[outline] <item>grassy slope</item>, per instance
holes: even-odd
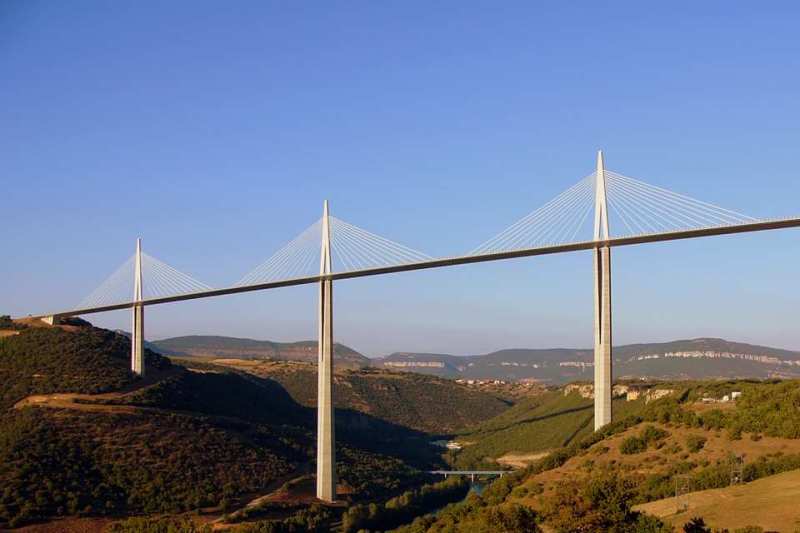
[[[460,467],[473,467],[512,452],[517,453],[529,453],[542,452],[562,447],[591,433],[593,429],[593,400],[580,397],[576,392],[565,396],[561,391],[552,391],[537,397],[524,400],[500,415],[480,425],[475,429],[458,435],[458,440],[468,444],[456,457],[456,464]],[[641,400],[630,402],[614,400],[615,417],[622,417],[638,412],[644,404]]]
[[[691,493],[688,497],[689,510],[676,514],[676,499],[672,497],[640,505],[636,509],[661,518],[677,527],[682,525],[695,516],[702,516],[707,524],[715,528],[726,528],[731,530],[746,525],[757,525],[769,531],[795,531],[800,520],[800,508],[797,503],[800,499],[800,469],[760,479],[746,484],[742,484],[720,489],[713,489]]]
[[[616,421],[599,433],[590,435],[550,454],[529,467],[494,482],[481,496],[443,511],[436,516],[423,519],[404,531],[470,531],[471,523],[496,511],[521,506],[541,511],[546,524],[585,524],[592,520],[625,520],[621,530],[628,530],[636,516],[624,509],[630,505],[663,499],[675,492],[675,475],[687,476],[694,491],[724,487],[730,483],[730,454],[746,455],[742,476],[747,483],[783,472],[798,471],[800,464],[800,382],[785,382],[694,383],[677,397],[659,400],[643,407],[637,416]],[[731,388],[744,392],[742,398],[734,404],[726,404],[724,411],[695,403],[695,399],[714,391],[721,392]],[[626,454],[622,453],[623,443],[653,433],[644,450]],[[795,505],[788,508],[780,495],[772,508],[787,521],[800,513]],[[722,525],[741,528],[754,522],[734,513],[734,518]],[[690,447],[690,436],[706,438],[704,447]],[[624,484],[627,488],[605,492],[608,482]],[[708,521],[715,525],[714,502],[706,508],[711,514]],[[765,501],[772,502],[769,494],[764,494]],[[616,499],[627,491],[622,500]]]

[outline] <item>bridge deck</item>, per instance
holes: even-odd
[[[659,233],[646,234],[595,241],[587,241],[474,255],[435,259],[411,263],[341,272],[337,272],[326,275],[310,276],[265,283],[207,290],[172,296],[147,299],[138,302],[143,305],[152,305],[249,292],[314,283],[327,279],[334,280],[355,278],[484,262],[595,249],[606,246],[612,247],[695,238],[709,236],[734,234],[788,228],[800,227],[800,217],[759,221],[751,223],[711,227]],[[41,318],[51,316],[75,316],[130,308],[138,303],[130,301],[117,304],[34,315],[30,318]]]

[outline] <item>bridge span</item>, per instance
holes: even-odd
[[[612,421],[611,384],[612,368],[611,248],[624,246],[800,227],[800,217],[759,219],[606,170],[602,152],[597,153],[596,170],[550,201],[469,252],[451,257],[432,257],[332,216],[326,201],[321,218],[236,283],[215,289],[143,252],[138,239],[135,254],[79,304],[69,309],[30,315],[55,324],[59,318],[126,309],[132,309],[131,370],[144,376],[144,310],[147,306],[317,283],[319,287],[318,326],[318,367],[317,496],[326,501],[334,501],[336,482],[332,390],[333,328],[333,281],[346,279],[562,253],[593,250],[594,310],[594,423],[595,431]],[[444,475],[503,475],[506,471],[432,471]],[[619,233],[612,234],[611,227],[618,228]]]

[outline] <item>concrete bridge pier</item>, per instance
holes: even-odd
[[[333,371],[332,280],[327,279],[320,282],[318,363],[317,442],[317,459],[316,494],[318,499],[332,503],[336,498],[336,482],[334,436],[334,415],[332,399]],[[331,259],[328,202],[325,200],[322,221],[320,275],[331,274]]]
[[[144,376],[145,372],[144,355],[144,306],[140,303],[136,303],[132,308],[131,357],[131,371],[140,376]],[[142,302],[142,271],[141,248],[141,239],[137,239],[135,260],[134,277],[134,302]]]
[[[612,421],[612,340],[611,293],[611,251],[609,246],[599,246],[594,249],[594,426],[595,432]],[[603,154],[600,150],[597,157],[594,237],[595,241],[609,240],[609,231]]]

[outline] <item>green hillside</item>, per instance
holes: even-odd
[[[582,398],[577,392],[565,395],[560,390],[548,392],[536,397],[523,400],[500,415],[481,424],[474,429],[459,434],[457,440],[464,444],[464,449],[452,455],[456,465],[463,468],[473,468],[483,465],[498,467],[492,462],[506,454],[534,454],[564,447],[592,433],[594,424],[593,399]],[[629,402],[620,399],[613,402],[615,417],[622,417],[639,412],[644,404],[643,400]]]
[[[673,526],[641,511],[650,510],[662,516],[671,516],[666,498],[674,495],[678,481],[691,492],[727,487],[733,482],[748,483],[777,474],[800,469],[800,382],[751,382],[699,382],[690,384],[676,395],[639,406],[635,415],[621,416],[600,431],[578,438],[525,468],[495,481],[480,495],[474,495],[437,513],[417,518],[414,523],[397,530],[401,533],[494,531],[502,523],[507,531],[571,531],[672,532]],[[736,531],[762,531],[756,528],[740,529],[749,526],[769,527],[775,520],[758,521],[758,517],[741,509],[722,516],[718,509],[735,502],[709,500],[709,493],[702,493],[695,500],[691,493],[687,499],[697,506],[675,518],[685,520],[672,523],[683,531],[684,521],[706,510],[711,525],[721,524]],[[779,495],[773,500],[768,494],[760,493],[762,506],[771,506],[771,514],[760,517],[778,518],[785,524],[792,524],[800,515],[792,500]],[[717,404],[700,401],[705,397],[716,397],[734,390],[743,392],[739,400]],[[738,458],[745,458],[740,468],[735,468]],[[747,494],[747,489],[735,489],[735,494]],[[660,501],[652,506],[640,505],[652,501]],[[513,419],[513,412],[503,415]]]

